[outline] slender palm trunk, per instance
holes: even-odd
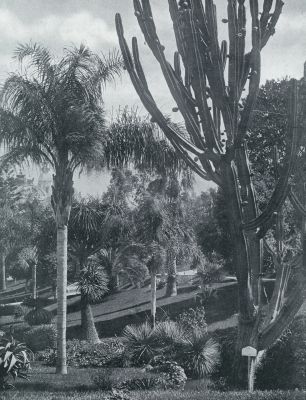
[[[170,248],[167,252],[167,270],[168,274],[167,281],[166,293],[166,297],[173,297],[177,295],[177,281],[176,276],[177,272],[176,255],[174,249]]]
[[[156,274],[155,272],[151,272],[151,320],[152,328],[155,328],[156,322],[156,291],[157,287],[156,282]]]
[[[57,226],[57,359],[56,372],[62,374],[67,374],[66,353],[66,325],[67,303],[67,244],[68,234],[66,225]]]
[[[2,253],[1,260],[1,290],[6,290],[6,258],[4,253]]]
[[[82,339],[83,339],[95,344],[100,343],[99,337],[95,326],[94,319],[91,306],[86,297],[82,295],[81,296],[81,323]]]
[[[33,299],[36,299],[37,295],[37,266],[35,262],[32,266],[32,295]]]

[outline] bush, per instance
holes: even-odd
[[[17,323],[19,324],[14,324],[9,327],[7,327],[3,328],[4,331],[7,336],[8,336],[12,335],[17,341],[21,342],[25,342],[25,334],[32,328],[26,323]]]
[[[260,389],[281,389],[285,390],[299,388],[306,388],[306,317],[300,317],[295,319],[289,328],[275,344],[271,348],[267,350],[258,369],[256,377],[256,386]]]
[[[220,348],[217,342],[205,332],[199,330],[199,329],[195,329],[189,333],[188,336],[183,344],[178,351],[176,359],[185,370],[188,376],[196,378],[203,378],[212,375],[220,362]]]
[[[180,314],[176,319],[178,323],[184,327],[184,329],[191,331],[195,329],[199,329],[205,331],[206,333],[207,329],[207,325],[205,317],[205,310],[203,306],[198,306],[198,307],[189,309]]]
[[[123,332],[124,341],[126,346],[126,350],[125,354],[126,356],[134,366],[142,366],[150,362],[153,357],[158,354],[160,346],[154,330],[150,326],[148,323],[144,323],[140,325],[130,325],[126,326]]]
[[[51,323],[52,319],[52,315],[49,311],[42,308],[37,308],[39,309],[34,309],[30,311],[26,314],[24,318],[27,323],[32,326],[39,325],[46,325]]]
[[[25,342],[30,349],[34,352],[44,350],[48,348],[52,349],[56,347],[56,328],[52,325],[42,325],[34,327],[25,333]]]
[[[86,341],[75,340],[77,339],[67,341],[67,364],[70,366],[85,368],[89,367],[92,368],[105,367],[110,365],[115,366],[121,366],[124,362],[123,358],[124,348],[123,344],[118,338],[102,341],[98,344],[93,344]],[[47,366],[54,366],[56,362],[56,355],[53,349],[48,350],[40,353],[37,359],[44,362]]]
[[[183,368],[173,361],[168,361],[163,357],[156,357],[151,364],[147,369],[152,373],[161,374],[160,379],[160,383],[164,389],[183,389],[187,381],[187,377]]]
[[[1,354],[0,357],[0,390],[8,389],[14,386],[8,382],[10,377],[14,379],[19,378],[27,379],[27,372],[30,367],[30,363],[31,353],[29,349],[23,344],[18,342],[12,338],[9,340],[3,337],[0,341]]]
[[[14,317],[16,320],[20,319],[25,316],[28,312],[29,311],[28,307],[21,305],[17,307],[16,307],[14,315]]]

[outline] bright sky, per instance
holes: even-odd
[[[114,23],[115,12],[121,12],[127,39],[130,41],[133,35],[137,36],[140,47],[141,57],[146,74],[153,93],[162,110],[167,114],[171,114],[171,110],[174,105],[159,71],[159,67],[145,44],[134,14],[132,0],[0,0],[0,82],[4,81],[9,72],[16,70],[18,66],[12,58],[13,53],[18,43],[37,42],[48,47],[56,56],[61,57],[63,48],[82,43],[87,45],[94,51],[107,53],[109,49],[118,47]],[[285,5],[276,32],[262,53],[263,57],[262,68],[262,82],[271,78],[281,78],[287,76],[301,78],[303,71],[303,64],[306,59],[306,0],[285,0]],[[109,86],[105,93],[105,104],[109,113],[127,105],[143,109],[127,74],[114,86]],[[152,8],[161,42],[165,45],[169,60],[173,59],[174,42],[167,0],[151,0]],[[108,180],[105,174],[95,174],[89,177],[85,176],[76,179],[77,189],[84,193],[97,194],[104,190]],[[214,0],[217,7],[220,24],[219,34],[221,38],[225,38],[227,25],[221,23],[221,19],[226,17],[226,0]],[[198,180],[198,190],[208,186]]]

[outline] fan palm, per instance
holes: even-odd
[[[65,49],[63,58],[56,63],[47,49],[36,44],[28,44],[18,46],[15,55],[20,63],[27,63],[20,73],[12,73],[4,84],[2,89],[0,118],[1,126],[1,141],[8,145],[8,151],[2,160],[19,163],[25,160],[30,160],[35,163],[48,163],[53,170],[52,205],[56,221],[57,237],[57,264],[58,268],[57,281],[58,292],[57,325],[58,340],[57,345],[57,373],[67,374],[66,357],[66,296],[67,274],[67,228],[71,207],[73,191],[73,176],[76,169],[87,165],[100,158],[103,150],[105,124],[102,99],[103,85],[120,72],[121,60],[116,53],[101,58],[82,45],[78,48]]]
[[[91,304],[95,303],[101,300],[108,290],[108,277],[104,269],[100,266],[95,257],[90,257],[81,272],[78,284],[81,294],[81,319],[82,321],[81,326],[83,338],[93,343],[99,343],[99,337],[94,323],[94,319],[92,311]]]

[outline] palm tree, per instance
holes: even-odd
[[[156,193],[156,187],[159,187],[159,180],[155,180],[150,187],[150,191],[146,192],[141,200],[135,219],[137,226],[137,235],[139,242],[143,244],[144,248],[144,252],[146,260],[146,264],[150,273],[151,279],[151,317],[152,327],[155,328],[156,318],[156,276],[158,272],[164,266],[165,253],[163,245],[165,238],[165,232],[164,227],[168,225],[168,217],[162,204],[162,199]]]
[[[25,160],[30,160],[37,164],[46,163],[54,170],[51,202],[56,222],[57,238],[57,288],[58,292],[57,323],[57,373],[66,374],[66,298],[67,276],[67,230],[73,195],[73,176],[76,169],[81,168],[100,158],[103,151],[105,125],[102,99],[103,85],[118,75],[121,69],[121,60],[116,52],[101,58],[82,45],[78,48],[65,49],[63,58],[56,63],[47,49],[36,44],[27,44],[18,46],[15,55],[18,61],[26,64],[20,73],[12,73],[4,84],[2,89],[0,118],[1,126],[1,141],[8,145],[8,152],[2,160],[19,163]]]
[[[95,326],[94,319],[91,307],[91,304],[99,301],[107,293],[109,280],[107,275],[103,268],[99,265],[98,260],[94,257],[90,257],[81,272],[78,284],[81,294],[81,322],[82,338],[93,343],[99,343],[99,337]]]

